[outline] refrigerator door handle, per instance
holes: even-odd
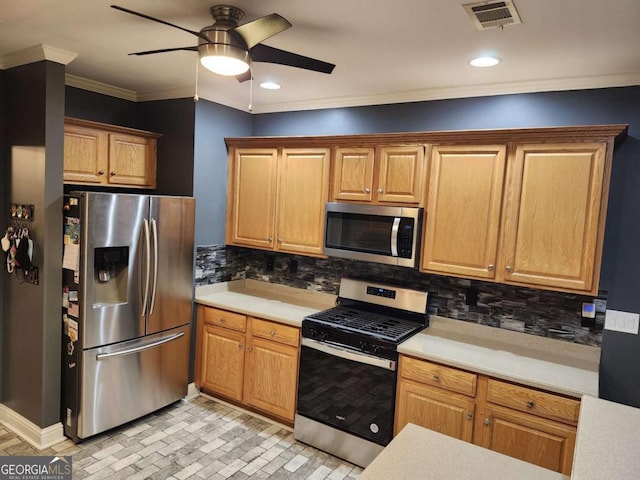
[[[144,282],[143,307],[141,316],[145,316],[147,312],[148,299],[149,295],[150,263],[150,240],[148,220],[144,219],[143,224],[144,240],[145,246],[146,264]]]
[[[158,239],[157,222],[155,218],[152,218],[150,224],[151,222],[151,228],[153,239],[153,250],[154,260],[153,281],[152,286],[150,306],[149,313],[151,315],[153,314],[156,296],[157,285],[158,267]]]
[[[148,344],[116,351],[108,353],[98,354],[96,356],[96,360],[102,360],[107,358],[135,353],[156,347],[174,340],[183,336],[185,332],[180,332],[173,335],[169,336]]]

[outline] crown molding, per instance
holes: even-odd
[[[419,102],[424,101],[515,94],[547,92],[619,87],[640,85],[640,72],[629,72],[629,73],[588,77],[576,77],[546,80],[539,80],[524,82],[508,82],[495,84],[423,89],[388,94],[301,101],[297,102],[285,102],[277,104],[258,105],[254,108],[252,113],[271,113],[291,111],[339,108],[400,103]]]
[[[69,74],[65,74],[65,85],[85,90],[131,101],[138,101],[137,94],[135,91],[113,86],[105,83]]]
[[[621,74],[587,77],[579,77],[523,82],[508,82],[504,83],[416,90],[388,94],[324,99],[257,105],[249,110],[248,103],[232,98],[222,98],[214,92],[201,87],[199,91],[199,98],[254,114],[309,110],[353,107],[450,99],[516,94],[622,87],[640,85],[640,71]],[[100,82],[67,74],[66,79],[67,85],[136,102],[194,97],[194,88],[190,86],[141,93],[116,87]]]
[[[0,69],[7,69],[40,61],[46,60],[55,62],[64,65],[68,64],[76,58],[79,54],[44,44],[40,44],[22,50],[10,53],[0,57]]]

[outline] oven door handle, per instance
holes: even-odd
[[[392,371],[396,371],[396,361],[391,360],[378,357],[359,352],[333,345],[331,345],[308,338],[302,338],[302,345],[328,354],[352,361],[382,368]]]

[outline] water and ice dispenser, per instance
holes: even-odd
[[[94,285],[95,299],[94,306],[103,306],[126,303],[127,302],[129,259],[129,246],[123,246],[121,247],[107,247],[95,248],[94,253]]]

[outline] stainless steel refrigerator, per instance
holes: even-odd
[[[147,414],[176,401],[187,394],[193,289],[195,199],[188,197],[178,197],[82,192],[75,192],[65,197],[64,230],[62,317],[64,330],[62,350],[63,392],[61,417],[66,435],[76,442]]]

